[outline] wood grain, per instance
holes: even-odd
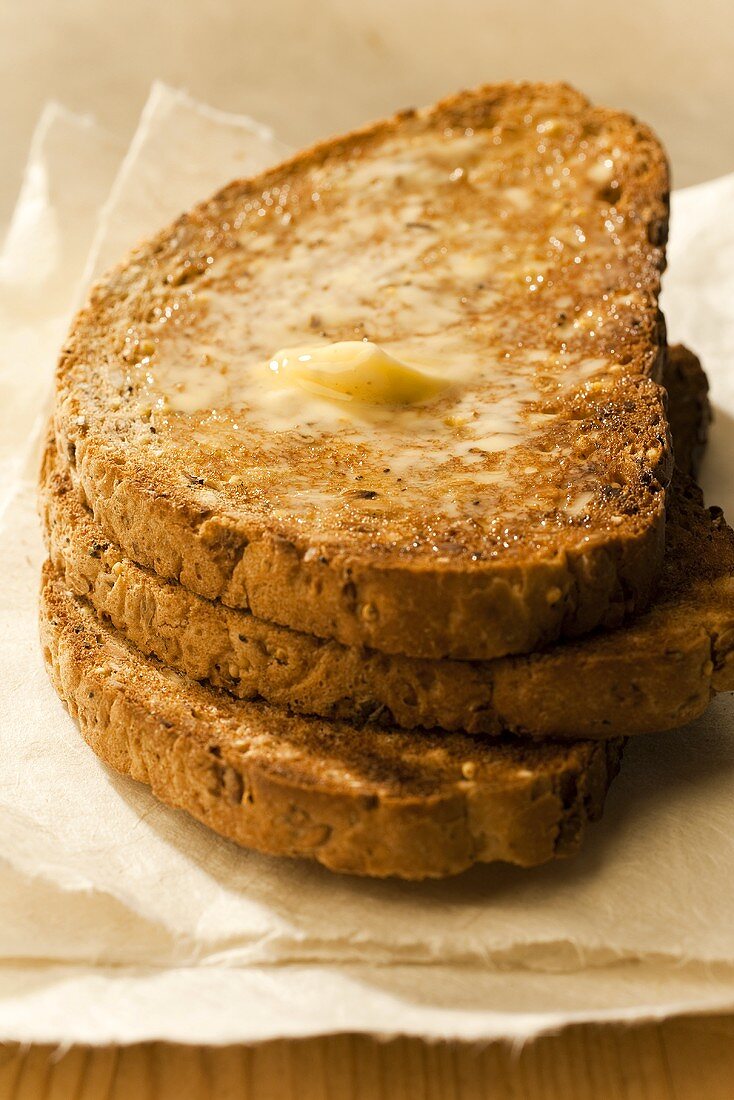
[[[499,1043],[483,1048],[405,1039],[382,1044],[359,1036],[337,1036],[316,1040],[268,1043],[252,1048],[186,1048],[157,1043],[121,1048],[55,1050],[49,1047],[22,1048],[11,1044],[0,1048],[0,1100],[293,1100],[730,1100],[734,1093],[734,1017],[698,1017],[630,1029],[595,1026],[571,1028],[556,1036],[544,1037],[518,1050]]]

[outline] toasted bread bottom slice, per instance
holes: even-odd
[[[664,357],[665,333],[657,301],[668,215],[666,156],[652,133],[628,115],[598,107],[563,84],[497,84],[461,93],[422,111],[408,111],[317,146],[251,180],[237,181],[141,246],[94,289],[63,350],[57,377],[56,434],[105,532],[133,559],[205,597],[248,609],[261,618],[342,642],[423,658],[491,659],[618,624],[652,598],[664,553],[665,489],[672,473],[662,392],[655,383]],[[449,385],[430,400],[403,407],[370,405],[369,415],[350,418],[297,386],[271,390],[269,365],[278,348],[358,340],[365,336],[399,355],[438,357]]]
[[[658,599],[651,611],[620,631],[554,647],[543,653],[479,663],[403,658],[343,645],[281,627],[198,597],[132,562],[107,540],[50,450],[44,473],[44,506],[49,553],[55,567],[73,592],[84,597],[137,647],[196,680],[206,680],[244,699],[261,697],[304,714],[399,725],[494,734],[505,732],[564,738],[628,735],[681,725],[702,713],[715,691],[734,688],[734,548],[730,529],[704,506],[699,490],[679,472],[668,518],[668,554]],[[665,379],[670,394],[670,416],[679,467],[690,468],[699,455],[708,421],[705,375],[696,357],[684,349],[673,349]]]
[[[241,702],[220,691],[195,683],[136,651],[115,629],[101,623],[87,603],[73,596],[46,562],[41,593],[41,638],[53,683],[93,750],[115,770],[148,784],[160,799],[189,813],[219,833],[243,845],[271,854],[310,857],[336,871],[417,879],[450,875],[479,862],[502,860],[529,867],[574,852],[588,821],[600,815],[607,789],[617,771],[622,741],[535,744],[507,738],[485,740],[461,734],[411,733],[298,717],[264,703]]]

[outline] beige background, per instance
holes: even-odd
[[[469,84],[506,78],[566,78],[599,100],[634,111],[657,128],[669,147],[678,185],[734,170],[734,0],[255,0],[0,0],[0,132],[4,156],[0,184],[0,227],[5,223],[16,193],[33,126],[45,100],[56,97],[73,109],[90,112],[122,135],[129,136],[152,79],[159,77],[223,108],[247,112],[272,124],[286,142],[297,145],[402,106],[421,103]]]

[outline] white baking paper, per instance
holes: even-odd
[[[72,114],[53,102],[43,112],[36,129],[18,203],[0,255],[0,497],[0,512],[14,486],[14,478],[24,459],[24,444],[36,414],[48,391],[49,364],[53,362],[64,335],[97,224],[100,205],[105,201],[124,151],[122,145],[88,118]]]
[[[335,875],[307,862],[277,860],[242,851],[152,798],[146,788],[114,775],[89,751],[47,682],[36,637],[36,589],[42,553],[34,507],[33,471],[30,459],[0,523],[0,831],[0,1039],[103,1043],[159,1038],[188,1042],[234,1042],[344,1030],[466,1038],[523,1037],[579,1019],[639,1019],[672,1012],[734,1008],[734,706],[731,698],[718,698],[703,720],[671,734],[636,739],[630,746],[601,823],[590,829],[585,848],[575,860],[528,871],[502,866],[477,868],[451,881],[420,884],[364,881]],[[86,271],[96,271],[155,224],[248,166],[259,167],[283,153],[265,130],[200,107],[158,85],[103,211]],[[733,502],[729,472],[734,380],[725,350],[734,340],[734,238],[734,177],[676,195],[666,297],[671,335],[686,340],[704,356],[718,410],[706,483],[711,498]],[[25,413],[9,426],[0,453],[24,455],[30,420]],[[49,347],[32,348],[25,369],[32,378],[51,378]],[[39,270],[64,268],[64,254],[46,259],[42,232],[34,238]],[[14,383],[22,392],[25,370]]]

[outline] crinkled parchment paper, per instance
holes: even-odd
[[[220,1043],[345,1030],[471,1038],[522,1037],[578,1019],[633,1018],[734,1006],[734,704],[720,697],[701,721],[671,734],[636,739],[630,746],[602,822],[591,829],[577,859],[529,871],[504,866],[479,868],[446,883],[406,884],[340,878],[305,862],[279,861],[237,849],[184,815],[158,804],[144,787],[110,773],[88,749],[47,682],[36,637],[37,579],[42,553],[33,497],[37,449],[29,441],[45,407],[54,356],[81,282],[115,260],[136,240],[224,182],[274,162],[286,151],[267,131],[251,122],[211,111],[157,85],[105,202],[117,154],[115,143],[88,122],[51,108],[40,123],[23,192],[0,265],[1,385],[13,414],[3,411],[0,457],[5,505],[0,521],[0,834],[0,1039],[100,1043],[150,1039]],[[734,509],[734,372],[728,355],[734,339],[734,176],[675,195],[665,304],[672,338],[689,341],[709,369],[717,415],[704,479],[710,499]]]

